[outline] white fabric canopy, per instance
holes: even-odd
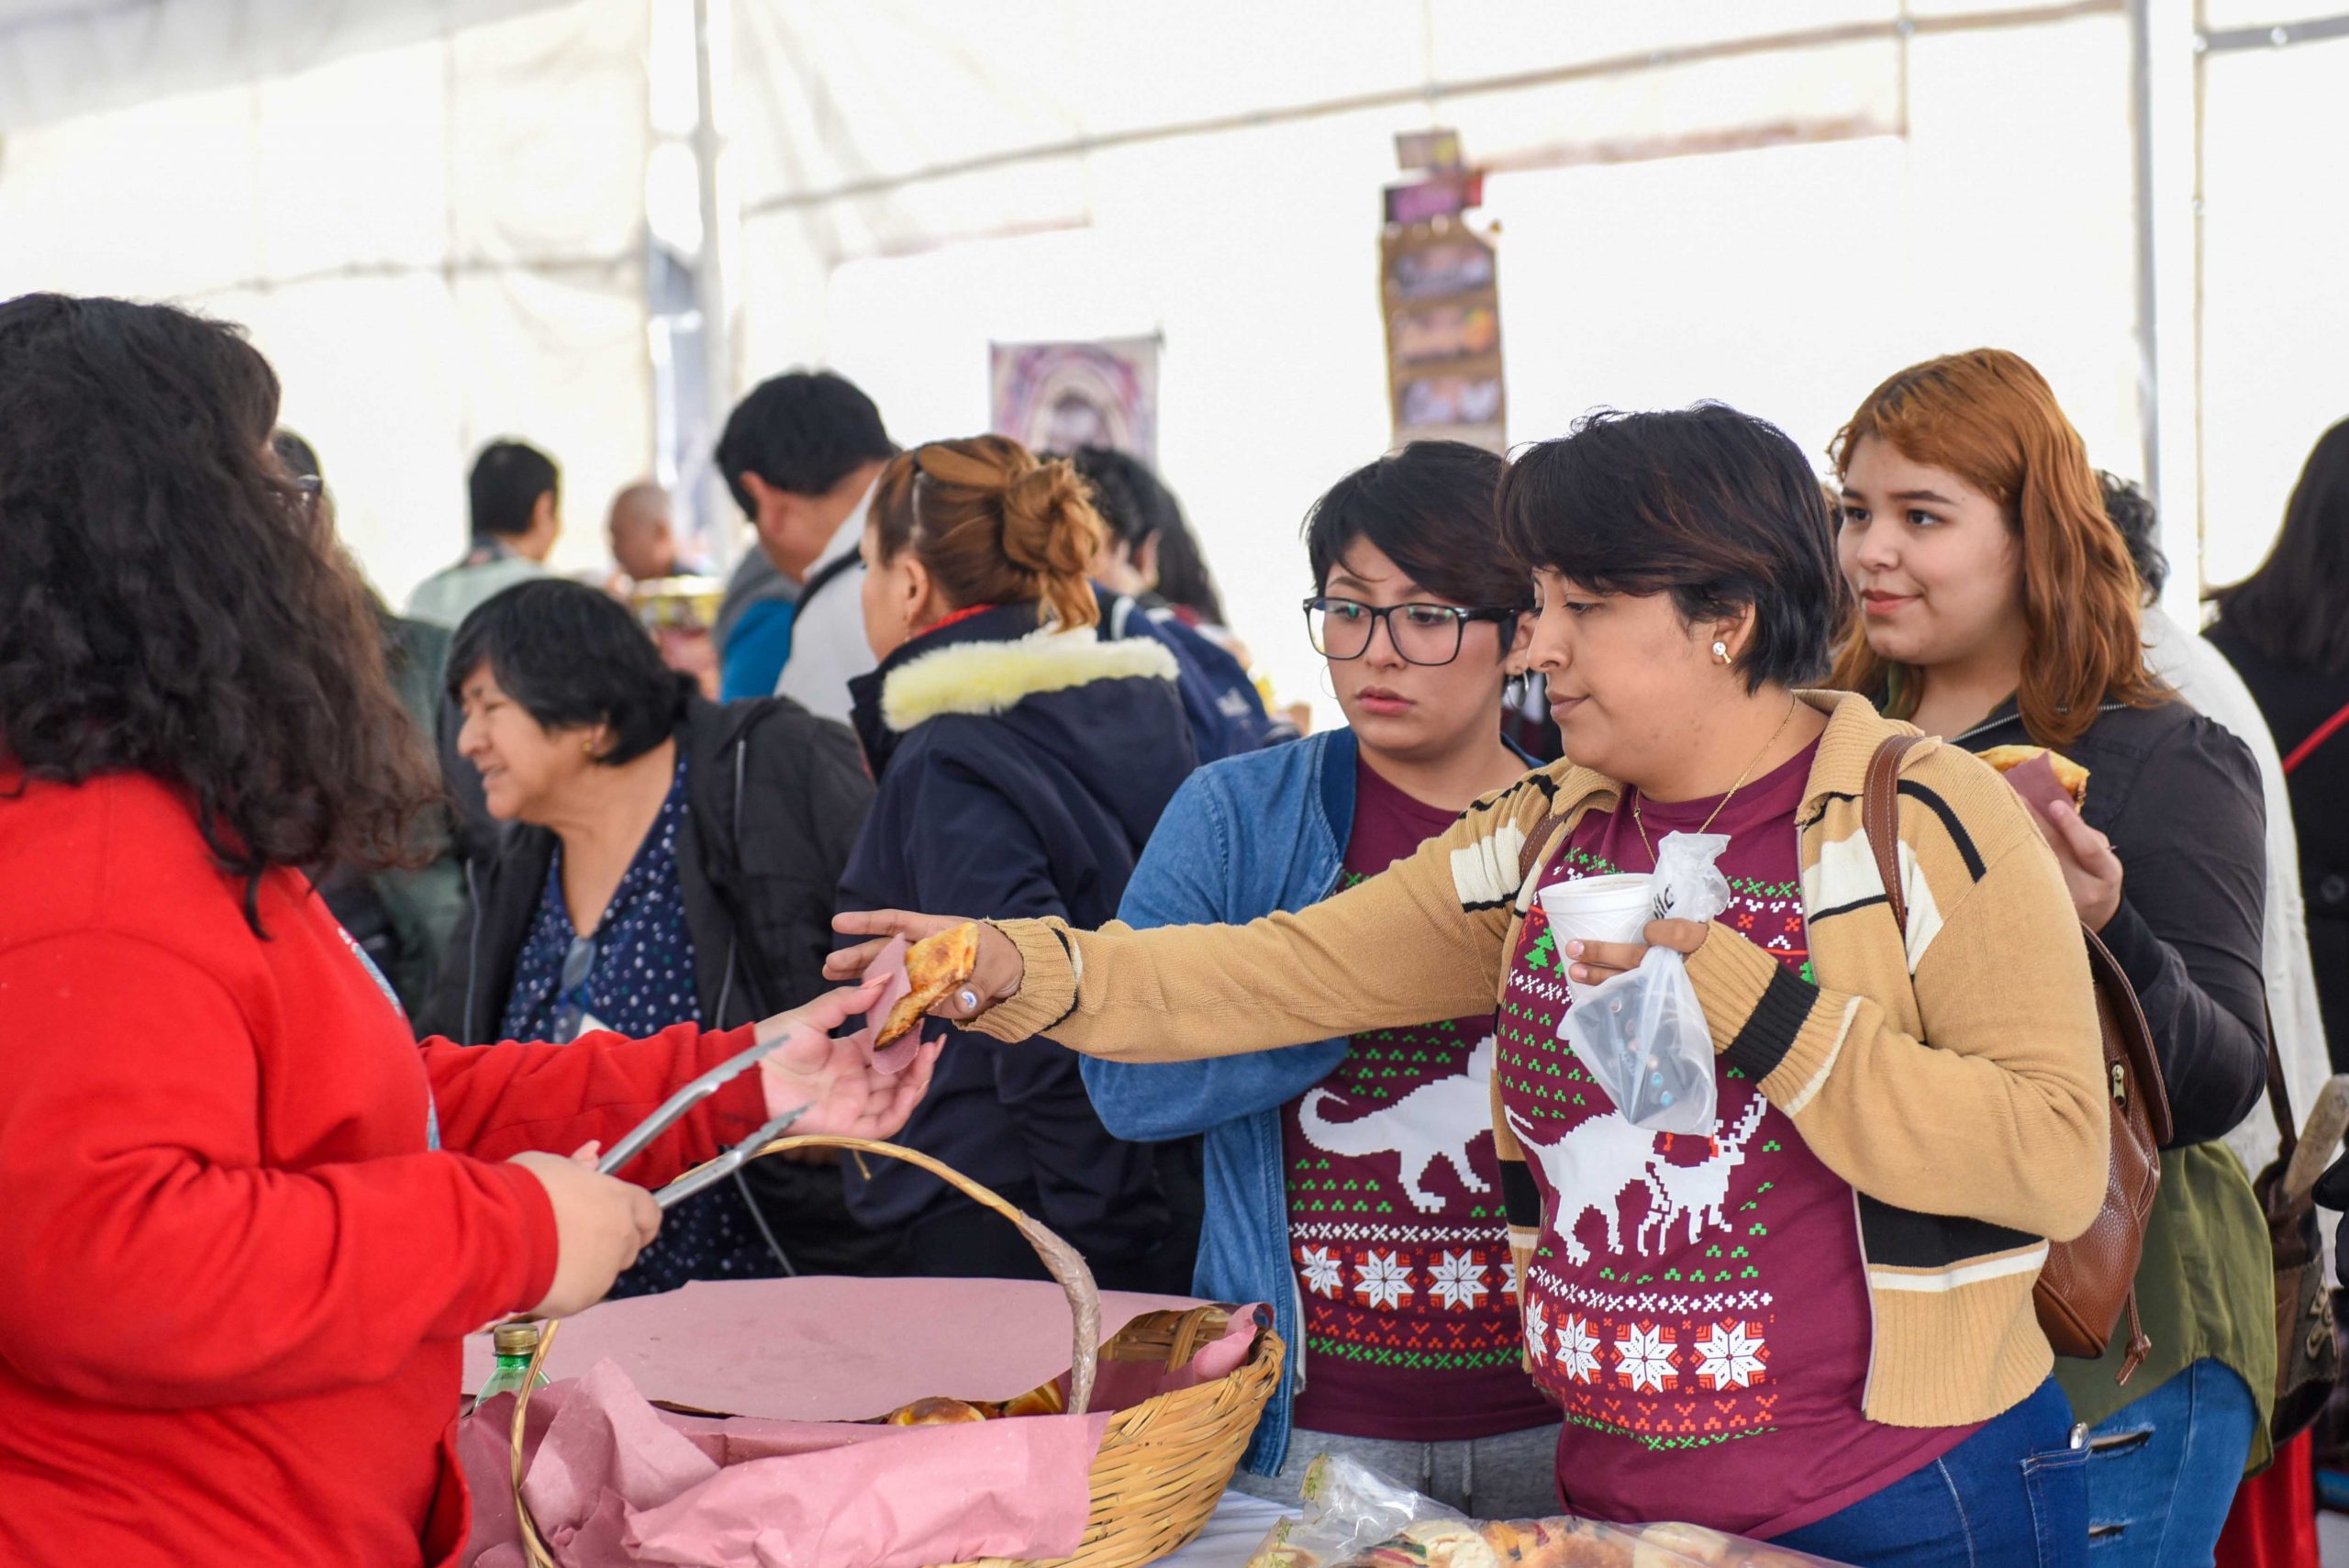
[[[1725,398],[1780,421],[1815,458],[1868,385],[1916,357],[1989,341],[2038,361],[2105,467],[2142,470],[2127,18],[2119,0],[1686,0],[1671,6],[1556,6],[1542,0],[1304,0],[1290,6],[1084,6],[1061,0],[707,0],[731,45],[725,91],[733,390],[796,363],[831,362],[869,386],[901,439],[967,433],[985,423],[988,342],[1162,334],[1162,454],[1225,584],[1233,618],[1288,697],[1319,695],[1293,608],[1306,584],[1295,528],[1313,496],[1388,439],[1375,267],[1378,186],[1394,179],[1393,132],[1451,124],[1491,176],[1484,217],[1497,223],[1511,437],[1557,435],[1585,408]],[[566,563],[590,562],[610,490],[651,468],[654,417],[644,257],[649,163],[679,154],[674,61],[654,60],[651,0],[388,0],[326,8],[283,0],[0,0],[0,295],[37,287],[177,298],[246,322],[285,375],[287,417],[317,440],[356,549],[395,599],[461,542],[463,465],[483,439],[515,433],[549,448],[566,473]],[[2162,395],[2199,402],[2206,573],[2224,581],[2258,560],[2308,442],[2349,406],[2340,273],[2349,223],[2304,172],[2347,135],[2339,39],[2203,59],[2202,372]],[[2214,28],[2257,21],[2252,0],[2206,0]]]
[[[651,422],[641,234],[648,119],[643,66],[648,0],[584,1],[334,59],[327,63],[14,132],[0,151],[0,297],[34,288],[172,299],[248,326],[284,383],[284,418],[317,445],[347,536],[380,588],[396,605],[415,582],[461,554],[466,532],[463,479],[472,453],[489,438],[514,434],[543,447],[563,466],[568,528],[558,561],[580,566],[600,560],[604,501],[649,468]],[[0,30],[0,69],[22,69],[48,45],[48,28]],[[296,6],[161,6],[162,26],[181,12],[251,12],[256,29]],[[412,23],[441,7],[392,6]]]

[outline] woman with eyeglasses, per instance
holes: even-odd
[[[778,698],[714,705],[665,663],[629,610],[586,584],[551,577],[507,588],[470,613],[452,643],[444,680],[465,718],[457,747],[480,777],[490,814],[507,825],[493,860],[469,867],[470,898],[419,1029],[473,1044],[516,1039],[566,1041],[599,1029],[645,1034],[682,1021],[726,1029],[818,995],[835,888],[872,792],[848,731]],[[764,1159],[668,1212],[661,1237],[613,1288],[618,1296],[668,1290],[696,1279],[886,1272],[891,1249],[848,1215],[837,1161]]]
[[[930,444],[892,460],[877,481],[863,540],[863,624],[878,668],[851,683],[855,722],[878,787],[873,811],[842,881],[841,906],[850,910],[928,900],[988,916],[1052,915],[1087,924],[1109,918],[1168,799],[1196,764],[1195,740],[1178,690],[1175,655],[1152,637],[1103,640],[1096,628],[1101,603],[1086,576],[1104,531],[1085,481],[1065,460],[1040,461],[1015,441],[985,436]],[[952,1036],[936,1082],[899,1139],[993,1188],[1077,1246],[1104,1286],[1178,1292],[1188,1283],[1189,1259],[1173,1226],[1153,1150],[1110,1136],[1088,1101],[1074,1053]],[[851,1208],[868,1225],[905,1237],[910,1270],[935,1277],[1043,1277],[1033,1250],[1012,1226],[910,1164],[868,1160],[848,1171]]]
[[[1211,1299],[1269,1302],[1290,1353],[1284,1386],[1267,1406],[1238,1485],[1293,1503],[1306,1466],[1317,1453],[1343,1452],[1479,1518],[1535,1517],[1553,1511],[1557,1413],[1522,1373],[1520,1314],[1506,1286],[1508,1233],[1493,1197],[1499,1178],[1488,1110],[1495,1022],[1489,1006],[1469,1014],[1212,1061],[1152,1064],[1086,1059],[1084,1076],[1108,1127],[1127,1138],[1207,1137],[1208,1203],[1193,1292]],[[1303,529],[1317,590],[1304,612],[1347,726],[1201,768],[1176,795],[1128,886],[1119,917],[1135,928],[1233,923],[1308,906],[1380,873],[1444,831],[1477,798],[1512,784],[1532,765],[1501,739],[1502,686],[1520,668],[1531,629],[1529,581],[1500,545],[1491,504],[1505,467],[1497,455],[1456,441],[1419,441],[1345,476],[1315,504]]]

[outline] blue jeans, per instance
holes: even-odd
[[[1812,1553],[1856,1568],[2083,1568],[2087,1561],[2087,1451],[2075,1426],[2068,1399],[2051,1377],[2023,1402],[1992,1420],[1947,1454],[1831,1516],[1776,1538],[1772,1544]]]
[[[2215,1360],[2195,1362],[2091,1429],[2087,1467],[2090,1561],[2099,1568],[2208,1568],[2249,1454],[2258,1413],[2252,1394],[2241,1376]]]

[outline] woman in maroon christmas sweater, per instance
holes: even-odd
[[[263,360],[231,329],[165,307],[34,295],[0,306],[0,1183],[9,1217],[0,1271],[0,1560],[14,1564],[443,1564],[465,1540],[467,1497],[451,1455],[463,1334],[510,1314],[563,1315],[596,1301],[659,1228],[659,1210],[638,1183],[662,1182],[793,1106],[813,1104],[799,1129],[874,1134],[897,1127],[928,1079],[927,1060],[893,1086],[823,1035],[870,998],[845,991],[748,1029],[470,1049],[414,1040],[386,984],[328,912],[302,868],[399,860],[439,780],[385,674],[367,600],[326,526],[269,450],[278,385]],[[564,1155],[620,1136],[683,1081],[796,1022],[812,1025],[655,1142],[616,1181]]]

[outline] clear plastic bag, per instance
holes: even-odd
[[[1681,953],[1653,947],[1636,968],[1603,982],[1568,1009],[1558,1031],[1624,1117],[1640,1128],[1664,1133],[1698,1133],[1710,1129],[1716,1111],[1715,1056],[1709,1028]],[[1723,834],[1671,833],[1659,844],[1653,881],[1658,917],[1709,922],[1729,905],[1730,887],[1715,863],[1731,840]]]
[[[1274,1528],[1251,1559],[1248,1568],[1835,1568],[1823,1560],[1689,1524],[1616,1525],[1563,1516],[1535,1520],[1478,1522],[1345,1459],[1323,1454],[1309,1464],[1303,1485],[1305,1514]]]

